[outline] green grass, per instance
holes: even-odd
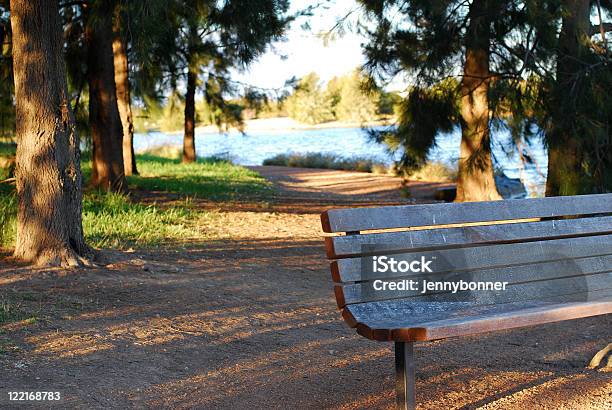
[[[259,196],[271,191],[270,184],[256,173],[226,161],[210,159],[191,164],[181,164],[178,160],[149,155],[141,155],[136,158],[141,175],[129,177],[128,181],[131,189],[135,189],[177,194],[182,200],[172,202],[172,206],[146,205],[132,201],[128,196],[89,190],[84,193],[83,206],[83,227],[88,244],[98,248],[108,248],[125,249],[132,247],[154,246],[164,243],[183,243],[192,239],[201,240],[207,236],[203,227],[215,218],[217,214],[196,209],[193,205],[193,197],[215,200],[223,200]],[[0,184],[0,246],[9,248],[13,246],[16,234],[16,216],[17,202],[13,185]],[[91,173],[91,162],[85,158],[83,162],[83,173],[86,181]]]
[[[0,157],[10,157],[15,155],[16,150],[16,146],[14,143],[10,142],[0,142]]]
[[[160,191],[181,194],[179,195],[216,200],[226,200],[265,195],[271,191],[271,185],[258,174],[243,167],[237,166],[228,161],[216,159],[203,159],[191,164],[181,164],[179,160],[145,154],[137,156],[137,164],[140,175],[128,177],[128,184],[134,188],[150,191]]]

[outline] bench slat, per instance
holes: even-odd
[[[467,305],[446,311],[443,315],[433,316],[429,313],[421,317],[414,316],[414,320],[400,319],[394,322],[389,320],[378,322],[371,320],[364,322],[357,322],[356,327],[359,334],[374,340],[385,341],[389,340],[400,341],[426,341],[454,337],[542,324],[612,313],[612,291],[607,298],[592,301],[568,303],[559,303],[540,301],[527,304],[523,302],[499,305],[483,305],[479,306]]]
[[[451,203],[440,204],[393,206],[369,208],[334,209],[324,212],[321,216],[323,231],[329,233],[426,226],[536,218],[569,216],[574,215],[591,215],[612,213],[612,194],[596,194],[590,195],[481,202]]]
[[[348,305],[342,309],[344,315],[351,327],[356,327],[356,323],[363,323],[369,326],[376,326],[380,328],[389,328],[393,323],[402,322],[401,327],[416,327],[427,321],[447,319],[454,316],[454,311],[458,309],[462,311],[465,316],[468,312],[467,308],[473,307],[478,310],[480,306],[497,306],[501,309],[513,309],[512,306],[517,304],[526,308],[536,306],[542,303],[553,304],[561,303],[558,298],[573,299],[581,299],[588,302],[605,300],[612,301],[612,285],[610,287],[590,292],[586,294],[582,291],[570,291],[562,296],[544,297],[534,301],[510,301],[506,303],[484,303],[480,301],[446,301],[442,297],[423,300],[416,298],[397,299]]]
[[[609,254],[612,253],[612,235],[591,236],[520,243],[480,246],[467,248],[455,248],[432,251],[414,252],[409,252],[393,255],[396,260],[408,260],[417,259],[423,256],[428,259],[437,258],[433,265],[442,267],[451,262],[454,270],[468,270],[533,263],[556,259],[567,259]],[[372,263],[370,257],[352,258],[336,260],[331,263],[332,276],[335,282],[355,282],[370,279],[394,278],[415,276],[409,273],[373,272],[369,268],[366,279],[362,277],[362,263]],[[557,258],[551,257],[552,253],[562,251],[562,255]]]
[[[569,290],[595,290],[612,286],[612,254],[607,256],[549,262],[535,265],[525,265],[473,271],[454,272],[450,274],[431,274],[412,277],[419,283],[419,290],[373,290],[371,281],[334,287],[339,308],[349,304],[405,298],[427,299],[434,295],[422,294],[420,288],[423,280],[456,282],[460,280],[479,282],[491,281],[508,282],[507,290],[495,291],[474,292],[473,295],[482,299],[489,298],[491,302],[502,302],[512,300],[534,300],[543,295],[565,294]],[[469,291],[463,291],[453,294],[449,291],[436,291],[440,298],[462,301],[471,296]]]
[[[341,258],[358,256],[364,253],[364,247],[374,247],[377,251],[384,248],[386,252],[394,252],[413,249],[437,249],[479,244],[510,243],[547,238],[551,239],[594,234],[612,234],[612,216],[562,220],[552,220],[536,222],[473,226],[424,230],[393,232],[329,237],[325,238],[328,258]]]

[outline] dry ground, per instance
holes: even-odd
[[[7,401],[7,391],[60,391],[63,398],[56,408],[183,408],[188,409],[313,408],[356,409],[393,407],[393,346],[366,340],[344,325],[336,308],[320,235],[318,213],[329,206],[402,201],[392,187],[393,179],[330,171],[263,169],[259,170],[282,187],[280,197],[272,202],[215,204],[202,201],[199,205],[224,215],[211,230],[218,233],[218,241],[125,252],[105,252],[110,266],[84,270],[34,270],[0,261],[0,295],[39,317],[36,321],[16,322],[3,326],[0,341],[0,408],[18,407]],[[584,369],[590,357],[612,339],[612,314],[601,317],[416,345],[418,401],[421,409],[471,408],[504,409],[612,409],[612,373]]]

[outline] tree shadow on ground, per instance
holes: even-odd
[[[66,407],[248,408],[386,408],[394,406],[392,345],[365,340],[344,324],[336,307],[321,240],[256,238],[220,242],[187,249],[153,249],[128,253],[110,252],[111,265],[90,270],[36,270],[0,262],[0,294],[3,300],[39,317],[35,323],[10,322],[2,324],[0,338],[8,339],[17,349],[0,353],[0,401],[9,389],[62,391]],[[493,408],[524,407],[534,403],[543,408],[600,403],[603,407],[610,394],[609,374],[584,370],[590,356],[612,338],[612,319],[611,315],[417,345],[418,401],[422,408],[477,408],[488,404]]]

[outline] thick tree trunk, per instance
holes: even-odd
[[[578,73],[582,67],[581,61],[586,49],[585,40],[588,36],[590,29],[590,0],[565,0],[562,5],[565,11],[559,36],[559,45],[557,59],[555,92],[553,96],[551,108],[552,118],[552,128],[547,138],[549,155],[548,160],[548,173],[546,185],[546,196],[569,195],[574,195],[590,191],[585,185],[582,168],[582,151],[576,133],[580,132],[572,126],[576,113],[571,106],[566,108],[566,93],[571,90]]]
[[[131,106],[127,50],[125,37],[123,33],[121,17],[120,13],[117,11],[114,16],[113,33],[114,34],[112,48],[113,48],[115,81],[116,88],[117,104],[122,125],[122,148],[124,167],[124,172],[126,176],[138,174],[134,152],[133,142],[134,130]]]
[[[456,202],[496,200],[501,199],[495,184],[491,157],[488,92],[490,77],[489,67],[490,15],[488,0],[475,0],[470,7],[470,24],[468,29],[464,70],[461,86],[461,120],[462,134],[458,172]]]
[[[85,243],[82,226],[82,196],[79,141],[68,96],[65,64],[63,60],[63,41],[57,0],[11,0],[11,21],[13,36],[14,77],[15,85],[17,153],[16,182],[19,203],[17,221],[17,238],[15,252],[17,258],[41,265],[75,266],[93,256],[93,251]]]
[[[187,85],[187,89],[185,101],[185,120],[184,141],[182,161],[184,163],[190,163],[196,161],[195,138],[195,96],[197,75],[190,67],[188,74]]]
[[[109,1],[90,11],[86,30],[87,52],[87,76],[89,87],[89,119],[91,128],[93,145],[92,179],[91,184],[96,187],[117,192],[127,192],[127,184],[125,179],[122,149],[122,127],[117,104],[112,44],[113,39],[112,20],[112,6]]]

